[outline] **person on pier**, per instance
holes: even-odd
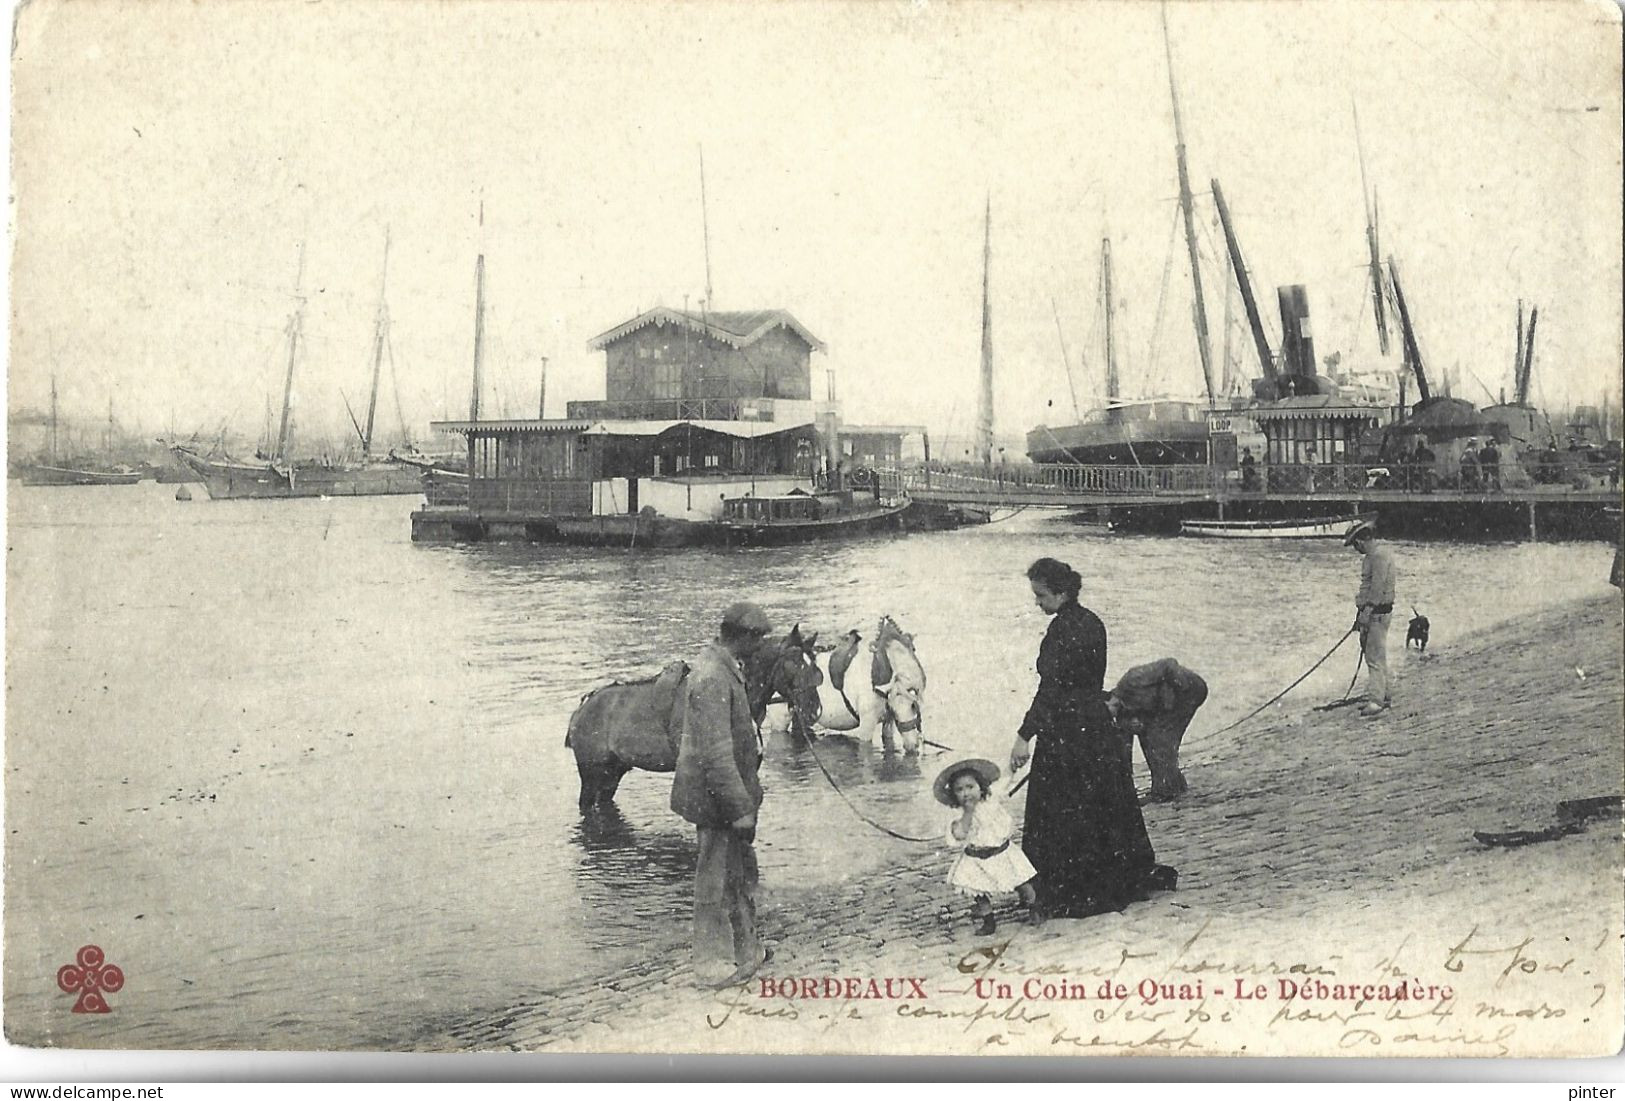
[[[1486,491],[1500,491],[1501,487],[1500,468],[1500,454],[1492,436],[1486,443],[1479,455],[1480,466]]]
[[[1354,627],[1359,633],[1367,671],[1366,702],[1359,713],[1368,718],[1379,715],[1391,707],[1391,683],[1387,663],[1387,636],[1395,595],[1395,565],[1392,550],[1376,538],[1375,525],[1362,520],[1345,535],[1344,544],[1355,548],[1363,557],[1361,583],[1356,598],[1357,612]]]

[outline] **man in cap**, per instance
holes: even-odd
[[[753,844],[762,792],[758,776],[762,756],[760,740],[748,700],[742,663],[757,651],[772,628],[764,611],[752,602],[737,602],[725,609],[717,636],[692,663],[679,700],[680,740],[671,798],[672,809],[697,827],[698,851],[694,898],[693,935],[694,966],[697,979],[705,985],[723,986],[747,980],[768,958],[756,929],[754,897],[759,876]]]
[[[1356,597],[1357,613],[1354,628],[1360,632],[1367,672],[1366,702],[1360,713],[1369,719],[1389,708],[1391,701],[1391,686],[1387,668],[1386,641],[1395,595],[1395,566],[1392,551],[1376,537],[1375,525],[1367,521],[1359,521],[1349,530],[1344,539],[1345,546],[1353,546],[1364,557],[1360,587]]]
[[[1205,680],[1170,657],[1127,669],[1112,690],[1108,702],[1125,730],[1138,737],[1151,777],[1150,791],[1143,801],[1157,803],[1173,801],[1188,789],[1178,762],[1179,746],[1192,718],[1209,694]]]

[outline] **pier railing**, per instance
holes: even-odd
[[[1149,496],[1206,496],[1217,492],[1222,471],[1203,465],[1175,465],[1128,467],[1109,465],[1025,465],[1017,466],[934,469],[926,467],[882,472],[911,492],[927,491],[1004,496],[1027,494],[1096,496],[1100,495]]]
[[[1072,497],[1196,498],[1339,497],[1394,494],[1432,494],[1468,497],[1506,493],[1545,496],[1618,487],[1617,467],[1597,467],[1557,481],[1534,476],[1520,464],[1503,462],[1491,470],[1471,465],[1457,469],[1440,462],[1422,464],[1341,462],[1316,464],[1262,464],[1235,470],[1203,465],[1138,466],[1063,464],[1028,464],[1005,466],[916,465],[880,471],[883,490],[907,490],[911,495],[1033,501],[1039,497],[1061,503]]]

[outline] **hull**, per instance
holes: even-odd
[[[638,515],[518,518],[485,518],[461,509],[424,509],[412,514],[412,541],[417,542],[467,542],[508,540],[622,548],[777,545],[902,531],[905,504],[821,521],[744,524],[715,521],[688,521]]]
[[[469,499],[469,479],[466,473],[436,469],[429,469],[420,474],[420,485],[428,506],[432,508],[449,508],[466,507]]]
[[[719,522],[725,543],[738,546],[779,545],[903,530],[903,515],[909,506],[904,504],[822,519],[790,520],[751,523],[732,521]]]
[[[443,461],[427,460],[408,455],[401,455],[391,450],[388,457],[390,462],[418,473],[420,486],[429,509],[466,508],[469,500],[469,476],[466,471],[449,465],[442,465]]]
[[[187,452],[176,451],[177,456],[204,484],[212,499],[255,499],[419,494],[423,491],[419,474],[410,468],[384,463],[361,466],[311,466],[284,470],[269,464],[231,463],[205,459]]]
[[[1372,518],[1368,516],[1340,516],[1256,521],[1220,521],[1186,520],[1181,523],[1180,532],[1184,535],[1208,538],[1248,539],[1291,539],[1342,538],[1354,523]]]
[[[1208,461],[1208,430],[1204,420],[1146,418],[1037,428],[1027,432],[1027,454],[1034,462],[1091,465],[1201,465]]]
[[[24,467],[21,473],[21,479],[24,485],[48,486],[129,485],[138,483],[142,476],[140,471],[105,471],[35,464]]]

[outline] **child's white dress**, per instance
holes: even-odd
[[[963,850],[949,873],[948,883],[962,893],[972,895],[987,895],[1011,892],[1034,877],[1036,872],[1021,850],[1011,839],[1014,827],[1012,819],[996,797],[990,797],[978,805],[974,811],[967,836],[963,839],[953,836],[953,824],[958,821],[958,814],[950,822],[945,835],[950,846]],[[992,855],[972,855],[978,851]]]

